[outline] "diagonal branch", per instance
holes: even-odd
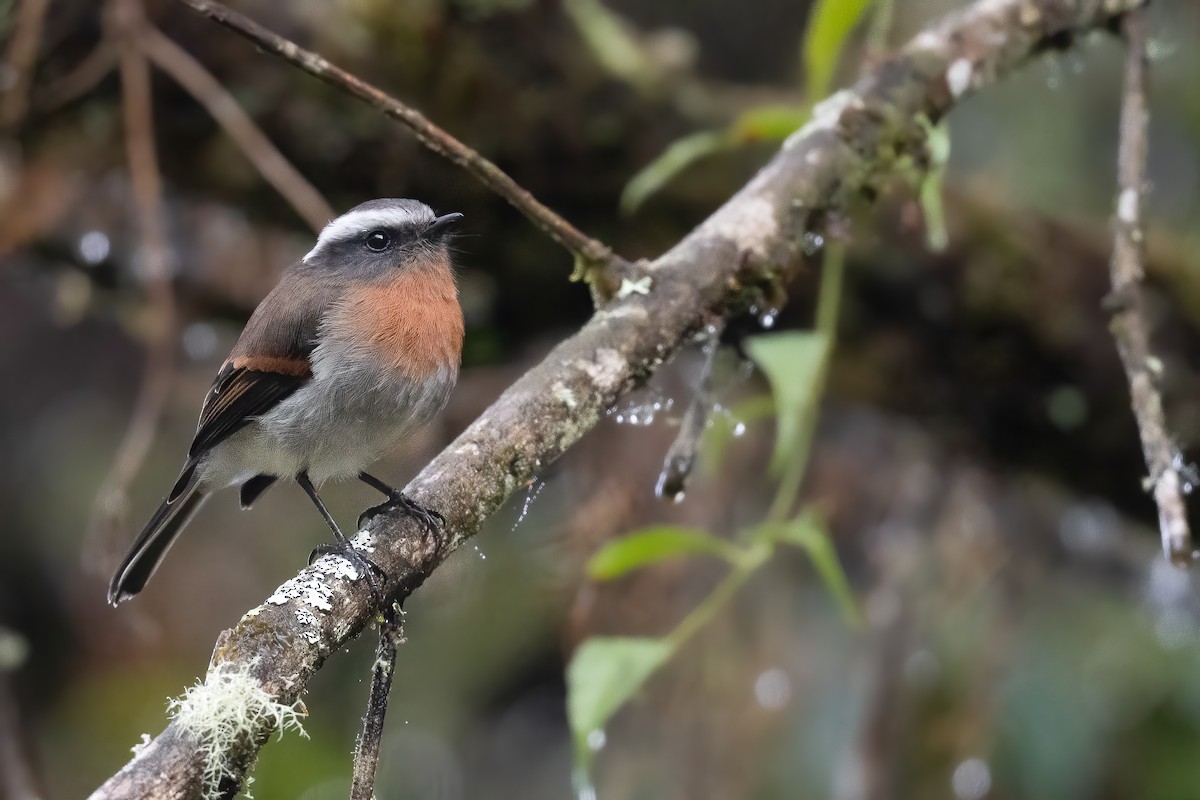
[[[1147,62],[1145,15],[1139,10],[1125,15],[1122,27],[1127,46],[1118,158],[1118,189],[1113,253],[1110,265],[1112,290],[1107,303],[1113,310],[1110,326],[1130,385],[1131,404],[1137,421],[1154,500],[1158,508],[1162,544],[1167,558],[1183,566],[1193,561],[1191,535],[1182,494],[1181,460],[1167,430],[1162,399],[1157,385],[1163,369],[1160,361],[1152,355],[1141,284],[1144,278],[1144,228],[1143,213],[1148,145]]]
[[[308,73],[360,99],[410,128],[422,144],[464,169],[485,186],[501,196],[556,242],[590,267],[623,267],[623,262],[609,247],[585,234],[540,202],[497,166],[432,122],[420,112],[354,75],[332,64],[322,57],[301,47],[214,0],[181,0],[188,6],[245,37],[264,50],[281,57]]]
[[[140,44],[147,57],[191,94],[221,126],[268,183],[272,185],[313,230],[318,231],[336,215],[326,200],[290,162],[285,158],[228,91],[191,55],[153,26],[146,24],[140,38]]]
[[[405,494],[445,515],[450,538],[441,549],[410,518],[381,514],[355,539],[389,575],[384,591],[401,599],[414,591],[448,554],[468,540],[511,494],[599,423],[607,408],[640,384],[711,318],[737,314],[792,273],[802,256],[804,235],[827,213],[864,194],[895,167],[898,159],[925,146],[921,117],[936,121],[968,92],[998,80],[1035,54],[1078,32],[1108,25],[1115,16],[1141,5],[1141,0],[982,0],[924,31],[895,56],[876,65],[850,90],[840,92],[815,109],[813,120],[786,142],[779,153],[736,195],[667,253],[640,268],[647,294],[632,292],[597,311],[589,322],[522,377],[407,486]],[[286,706],[296,702],[322,663],[364,628],[374,616],[370,591],[360,582],[347,581],[344,561],[326,556],[286,583],[217,640],[209,672],[238,669],[251,679],[257,691]],[[207,748],[197,747],[204,734],[174,721],[92,796],[96,800],[112,798],[182,798],[198,796]],[[247,730],[213,756],[232,774],[243,777],[275,727],[277,716],[247,717]],[[244,713],[245,707],[232,703],[225,718]]]

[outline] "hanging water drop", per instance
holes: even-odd
[[[511,530],[515,531],[525,519],[528,514],[533,503],[546,485],[545,481],[534,478],[529,482],[525,499],[521,510]]]
[[[815,232],[806,232],[803,238],[803,247],[805,255],[810,256],[816,255],[824,246],[825,240],[823,235]]]

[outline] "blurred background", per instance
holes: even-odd
[[[1095,33],[970,99],[949,120],[951,151],[942,189],[947,246],[932,250],[918,193],[904,180],[846,221],[849,251],[840,333],[803,494],[824,517],[866,624],[850,627],[801,551],[781,550],[595,739],[593,780],[599,798],[1200,798],[1200,600],[1194,577],[1163,562],[1124,376],[1100,304],[1106,292],[1122,50],[1111,34]],[[313,221],[375,196],[408,196],[466,216],[456,258],[468,329],[462,378],[447,411],[424,436],[376,470],[399,486],[592,309],[586,286],[568,281],[571,260],[507,206],[389,120],[170,1],[146,0],[145,19],[160,32],[149,73],[151,109],[137,104],[137,64],[118,65],[138,3],[0,0],[0,387],[0,792],[12,797],[80,798],[118,769],[142,734],[162,730],[166,701],[203,674],[216,636],[299,568],[327,531],[296,486],[278,486],[246,513],[229,493],[206,505],[142,596],[114,611],[103,600],[112,566],[174,479],[208,384],[247,316],[284,266],[310,249]],[[237,8],[421,109],[572,221],[630,258],[655,256],[696,225],[771,156],[780,133],[745,121],[764,109],[804,110],[815,82],[802,51],[810,4],[780,0],[410,0],[242,1]],[[681,522],[727,538],[762,518],[773,487],[765,472],[775,434],[770,419],[737,417],[768,389],[729,349],[716,380],[712,431],[682,503],[657,499],[654,484],[704,359],[688,348],[524,491],[412,598],[387,724],[379,798],[558,798],[572,795],[572,745],[566,722],[564,670],[573,648],[592,634],[663,634],[708,594],[723,572],[714,562],[679,558],[605,584],[587,578],[584,563],[609,538],[654,523]],[[1170,422],[1185,455],[1200,434],[1200,58],[1200,6],[1159,2],[1151,14],[1153,87],[1149,201],[1150,305]],[[265,747],[251,788],[258,798],[344,798],[374,650],[370,636],[324,666],[306,695],[308,740],[292,735]],[[961,4],[944,0],[896,0],[890,18],[861,24],[844,43],[830,85],[845,85],[880,53]],[[247,157],[204,105],[228,108],[227,92],[298,172],[290,204],[262,177],[269,150]],[[165,250],[143,246],[130,153],[142,182],[161,180]],[[819,260],[797,277],[773,329],[810,328]],[[323,492],[337,518],[348,522],[377,496],[349,484]],[[679,170],[628,183],[682,138],[699,157]],[[694,147],[701,132],[722,132],[720,147]],[[147,134],[159,162],[146,170]]]

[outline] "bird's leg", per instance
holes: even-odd
[[[358,476],[360,480],[384,494],[389,498],[386,502],[366,509],[358,519],[359,528],[363,526],[364,520],[369,521],[381,513],[394,509],[400,509],[420,522],[428,532],[440,539],[445,527],[445,518],[435,510],[422,506],[396,489],[367,473],[361,471]]]
[[[296,477],[297,482],[313,502],[334,534],[335,542],[318,545],[311,553],[309,559],[309,565],[322,556],[332,554],[341,556],[349,561],[364,574],[376,606],[383,606],[383,596],[380,586],[380,580],[386,580],[386,575],[381,568],[353,546],[350,540],[344,535],[318,495],[306,471],[302,471]]]

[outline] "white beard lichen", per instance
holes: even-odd
[[[277,731],[281,738],[285,730],[294,730],[307,739],[299,718],[307,714],[300,700],[291,705],[281,704],[260,685],[250,672],[253,666],[222,663],[212,669],[204,682],[186,689],[182,698],[168,700],[168,712],[175,723],[196,741],[197,750],[203,762],[202,783],[202,796],[207,800],[218,797],[221,780],[235,776],[226,757],[243,738],[255,735],[266,729]]]

